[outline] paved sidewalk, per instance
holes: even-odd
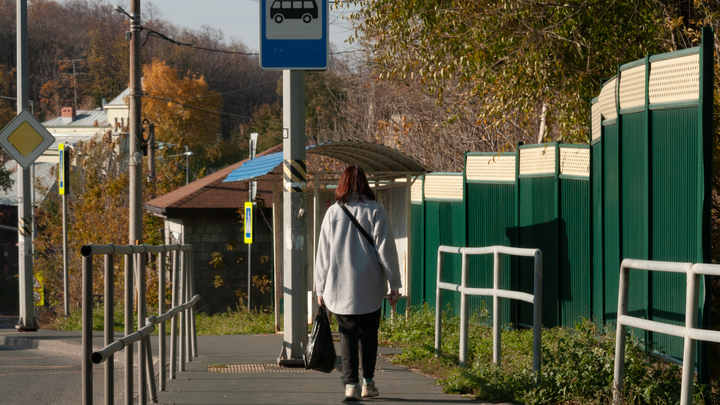
[[[342,403],[344,398],[344,388],[339,370],[328,374],[301,369],[281,368],[276,363],[282,344],[282,335],[236,335],[232,336],[198,336],[198,357],[186,365],[186,371],[178,374],[176,379],[167,381],[167,391],[159,393],[160,404],[333,404]],[[461,396],[444,394],[434,379],[393,364],[380,356],[374,380],[380,392],[379,397],[358,402],[361,403],[406,404],[440,404],[471,401]],[[80,332],[70,332],[46,330],[20,333],[10,329],[0,329],[0,349],[27,350],[36,350],[46,356],[56,356],[73,359],[80,365]],[[102,366],[95,366],[93,375],[95,403],[102,403]],[[123,386],[122,366],[116,362],[116,403],[124,395],[117,390]],[[41,375],[29,377],[28,385],[42,389]],[[93,342],[96,349],[102,346],[102,332],[95,332]],[[380,354],[399,353],[398,349],[380,348]],[[157,356],[157,336],[152,336],[152,346]],[[33,403],[32,391],[22,402]],[[77,384],[77,403],[80,403],[81,386]],[[214,370],[222,372],[208,372],[209,365]],[[73,403],[72,399],[63,402]]]

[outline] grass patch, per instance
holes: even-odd
[[[56,315],[46,314],[43,318],[47,320],[42,326],[43,328],[70,331],[78,331],[82,330],[82,311],[79,309],[75,309],[68,318],[61,315]],[[99,305],[93,309],[92,323],[93,327],[93,331],[104,331],[104,305]],[[114,330],[117,332],[124,332],[124,308],[122,304],[114,306],[113,317]],[[137,313],[133,314],[133,325],[137,325]]]
[[[236,311],[230,310],[227,312],[219,313],[212,315],[207,315],[202,313],[196,314],[196,326],[198,335],[226,335],[249,334],[275,334],[275,327],[274,314],[270,311],[265,311],[249,312],[241,310]]]
[[[499,368],[492,363],[492,328],[486,325],[489,320],[482,316],[473,316],[468,336],[468,368],[458,366],[459,346],[459,317],[453,317],[448,310],[443,316],[442,355],[436,358],[434,351],[435,310],[426,305],[407,316],[398,316],[381,324],[381,345],[404,348],[403,353],[394,357],[393,362],[415,368],[439,378],[445,392],[472,396],[478,400],[530,404],[611,404],[614,367],[615,337],[614,328],[601,330],[589,321],[580,322],[574,330],[563,328],[544,329],[542,337],[542,367],[540,375],[536,378],[532,371],[532,330],[506,330],[502,332],[502,364]],[[679,404],[681,384],[680,367],[645,354],[641,341],[629,336],[627,344],[623,398],[625,403],[640,404]],[[717,383],[707,386],[695,383],[693,403],[702,403],[708,400],[718,403]]]
[[[196,329],[198,335],[223,335],[246,334],[275,334],[274,317],[273,312],[247,312],[241,310],[215,314],[211,316],[203,313],[196,314]],[[45,316],[49,320],[43,324],[43,328],[70,331],[78,331],[82,329],[82,311],[78,309],[72,312],[70,316],[66,318],[62,316]],[[93,309],[92,323],[94,331],[104,331],[104,308],[101,304]],[[124,306],[120,304],[115,306],[113,315],[114,331],[119,332],[124,332]],[[133,325],[137,325],[137,313],[133,313]],[[157,314],[157,310],[148,310],[148,316]],[[167,320],[166,324],[169,331],[171,321]],[[158,334],[156,329],[152,334]]]

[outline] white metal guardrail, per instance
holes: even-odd
[[[468,314],[467,295],[493,296],[493,362],[499,365],[501,361],[501,298],[520,300],[534,304],[533,337],[533,369],[536,373],[540,371],[541,363],[542,296],[542,253],[539,249],[517,248],[501,246],[480,247],[476,248],[462,247],[440,246],[438,250],[436,308],[435,350],[437,354],[441,354],[442,310],[442,290],[460,291],[461,295],[460,348],[460,366],[467,366],[468,348]],[[508,255],[534,258],[534,290],[532,295],[527,293],[501,289],[502,271],[502,255]],[[493,288],[473,288],[467,287],[468,279],[468,255],[494,254],[493,277]],[[441,281],[443,270],[443,253],[462,254],[462,262],[461,285]]]
[[[86,245],[81,248],[82,257],[82,404],[93,404],[92,365],[105,362],[105,404],[114,404],[114,353],[125,348],[125,404],[134,404],[133,344],[138,342],[138,403],[147,404],[148,390],[153,403],[158,402],[153,368],[152,351],[149,336],[158,324],[159,332],[159,387],[161,391],[165,390],[165,322],[171,318],[170,361],[170,378],[174,380],[176,370],[184,371],[185,358],[190,362],[197,354],[197,343],[193,307],[200,299],[199,294],[190,299],[194,289],[194,274],[191,245],[163,245],[159,246],[137,245],[120,246],[116,245]],[[104,340],[106,347],[97,352],[92,353],[92,305],[93,257],[97,255],[104,255],[104,303],[105,307]],[[115,342],[113,321],[114,299],[114,255],[125,255],[125,275],[124,279],[125,293],[125,337]],[[163,315],[146,317],[145,262],[148,252],[157,254],[159,312]],[[172,276],[172,309],[165,313],[165,270],[166,254],[171,254]],[[138,330],[133,332],[133,285],[137,285],[138,305]],[[133,273],[137,278],[137,283],[133,283]],[[179,317],[180,327],[179,335],[177,329]],[[178,349],[178,335],[180,341]]]
[[[620,394],[623,388],[625,351],[627,327],[629,326],[645,330],[684,338],[681,396],[681,405],[692,404],[696,345],[697,340],[720,343],[720,331],[697,329],[698,315],[699,275],[720,276],[720,265],[683,263],[626,259],[621,262],[619,284],[618,313],[616,336],[616,349],[614,369],[613,399],[615,404],[620,402]],[[686,274],[686,303],[685,326],[672,325],[627,315],[628,307],[629,269],[665,272],[680,273]]]

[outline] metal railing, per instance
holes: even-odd
[[[191,245],[163,245],[159,246],[137,245],[86,245],[81,248],[82,257],[82,404],[93,404],[92,366],[104,362],[105,404],[114,404],[114,354],[125,348],[125,404],[134,404],[133,344],[138,343],[137,357],[138,365],[138,396],[140,404],[147,404],[148,390],[152,402],[158,402],[153,367],[152,349],[149,336],[158,324],[159,371],[158,378],[160,391],[164,391],[166,381],[165,368],[166,364],[165,347],[165,322],[171,319],[170,356],[170,378],[174,380],[177,367],[183,372],[186,356],[189,363],[197,354],[197,344],[193,306],[200,300],[199,294],[190,299],[194,289],[194,274]],[[105,307],[104,338],[105,347],[99,351],[92,353],[92,309],[93,259],[95,255],[104,255],[104,303]],[[125,317],[124,321],[125,337],[115,341],[113,317],[114,305],[114,255],[124,255],[125,273],[124,279],[125,297]],[[157,253],[158,273],[158,312],[162,315],[146,317],[145,262],[147,253]],[[167,253],[171,254],[172,286],[172,309],[165,312],[165,266]],[[137,287],[137,308],[138,320],[137,331],[133,332],[133,286]],[[180,317],[179,350],[177,327]]]
[[[697,329],[698,315],[699,275],[720,276],[720,265],[683,263],[626,259],[621,263],[619,282],[618,314],[616,336],[616,347],[614,369],[613,402],[618,404],[623,387],[625,354],[627,326],[684,338],[683,362],[682,367],[681,405],[692,404],[695,363],[696,340],[720,343],[720,331]],[[668,324],[627,315],[628,307],[629,269],[678,273],[686,273],[686,301],[685,326]]]
[[[441,352],[442,313],[442,289],[461,292],[460,329],[460,347],[459,360],[462,367],[467,366],[468,352],[468,311],[467,296],[493,296],[493,362],[500,365],[501,361],[501,298],[514,299],[534,304],[533,336],[533,369],[536,373],[540,371],[541,363],[542,296],[542,253],[539,249],[517,248],[501,246],[479,247],[475,248],[463,247],[439,246],[438,251],[436,304],[436,310],[435,351],[438,356]],[[502,271],[502,254],[510,256],[534,257],[534,294],[501,289]],[[494,254],[493,277],[493,288],[468,288],[468,255]],[[443,253],[462,254],[462,262],[461,285],[441,281],[443,272]]]

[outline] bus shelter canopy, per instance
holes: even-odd
[[[339,141],[309,146],[305,149],[307,154],[315,154],[329,157],[359,166],[370,175],[379,176],[397,176],[409,174],[416,175],[427,173],[428,169],[416,160],[399,151],[383,145],[368,142],[354,141]],[[283,163],[283,152],[265,155],[249,161],[230,173],[223,182],[247,181],[260,178],[273,172],[275,168]]]

